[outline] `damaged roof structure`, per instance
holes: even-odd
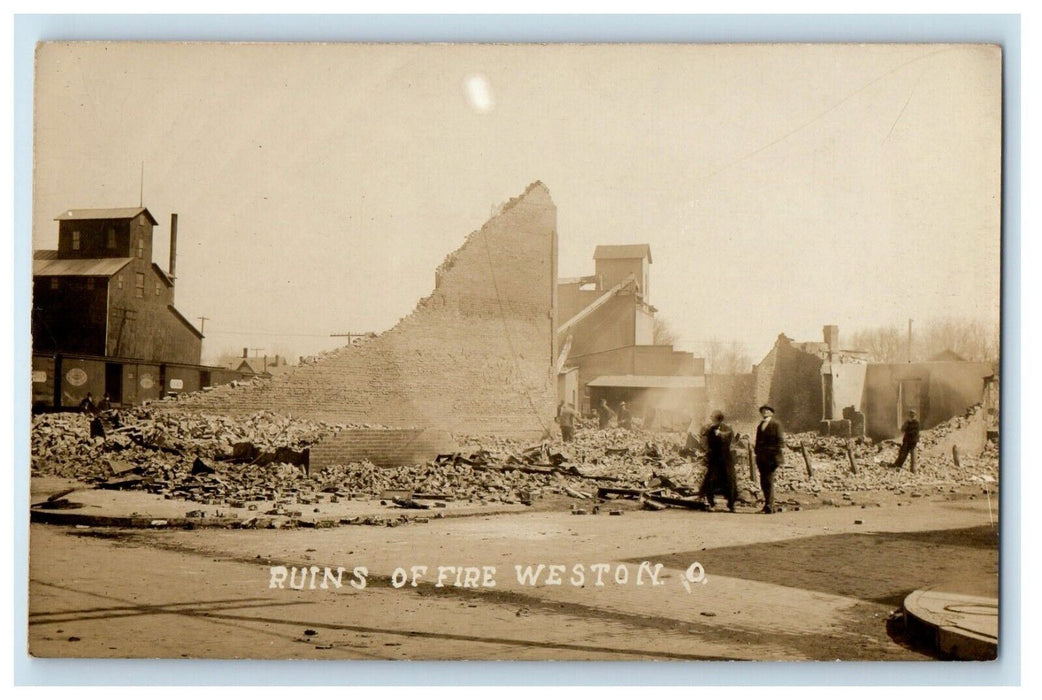
[[[955,360],[945,355],[925,362],[884,363],[875,361],[867,351],[842,348],[837,325],[825,325],[823,342],[796,342],[781,333],[773,348],[754,369],[755,384],[750,403],[756,406],[767,403],[776,407],[779,417],[788,428],[795,431],[818,430],[824,434],[856,434],[882,439],[900,437],[900,427],[911,409],[918,412],[924,429],[929,429],[962,414],[983,401],[995,371],[990,363]]]

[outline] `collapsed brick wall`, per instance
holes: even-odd
[[[311,469],[318,469],[337,464],[344,465],[367,460],[377,466],[391,466],[421,463],[434,458],[439,454],[450,454],[458,449],[447,432],[427,429],[351,429],[341,431],[336,435],[311,446],[309,464]]]
[[[536,181],[470,237],[436,271],[436,289],[392,329],[363,344],[345,347],[254,386],[223,387],[181,398],[171,407],[241,414],[261,410],[336,422],[376,424],[399,427],[429,427],[457,433],[537,436],[553,426],[556,404],[556,377],[552,376],[554,341],[557,262],[556,208],[545,185]]]

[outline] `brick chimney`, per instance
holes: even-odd
[[[839,329],[838,325],[825,325],[823,328],[824,342],[828,345],[830,352],[835,352],[839,351]]]

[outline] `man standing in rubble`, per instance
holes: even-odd
[[[607,399],[602,398],[597,410],[599,422],[599,426],[602,430],[610,426],[612,419],[616,418],[616,413],[611,409],[606,400]]]
[[[629,410],[625,401],[621,401],[620,404],[618,414],[618,427],[628,430],[632,428],[632,415]]]
[[[724,422],[724,414],[717,409],[712,415],[712,423],[704,428],[701,435],[702,443],[706,451],[706,472],[700,493],[705,497],[710,509],[715,508],[715,495],[721,491],[726,498],[729,512],[735,512],[735,504],[737,497],[737,483],[731,446],[734,435],[733,429]]]
[[[774,499],[774,474],[778,467],[784,465],[784,444],[782,426],[774,417],[774,408],[768,405],[762,405],[759,410],[762,419],[757,427],[754,451],[764,500],[763,513],[770,514],[775,512]]]
[[[908,418],[902,426],[903,438],[897,459],[892,466],[897,469],[901,469],[906,459],[915,449],[919,440],[920,428],[916,410],[910,410],[908,413]]]
[[[96,411],[96,406],[91,392],[88,392],[85,398],[80,402],[79,409],[81,412],[93,415]]]
[[[575,420],[578,414],[573,407],[568,403],[562,402],[559,406],[557,420],[561,430],[563,442],[571,442],[574,436]]]

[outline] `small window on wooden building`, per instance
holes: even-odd
[[[143,258],[144,238],[142,237],[138,237],[137,242],[136,256],[139,258]]]
[[[118,275],[117,278],[117,288],[121,290],[122,288],[123,290],[123,279],[122,275]]]
[[[81,246],[81,233],[77,230],[73,230],[71,236],[71,244],[73,250],[80,250]]]
[[[107,231],[107,248],[112,249],[116,248],[116,232],[114,228],[109,228]]]
[[[160,283],[156,281],[155,288],[155,295],[158,296],[160,295]]]
[[[145,281],[143,273],[135,273],[135,296],[139,298],[143,298],[144,296]]]

